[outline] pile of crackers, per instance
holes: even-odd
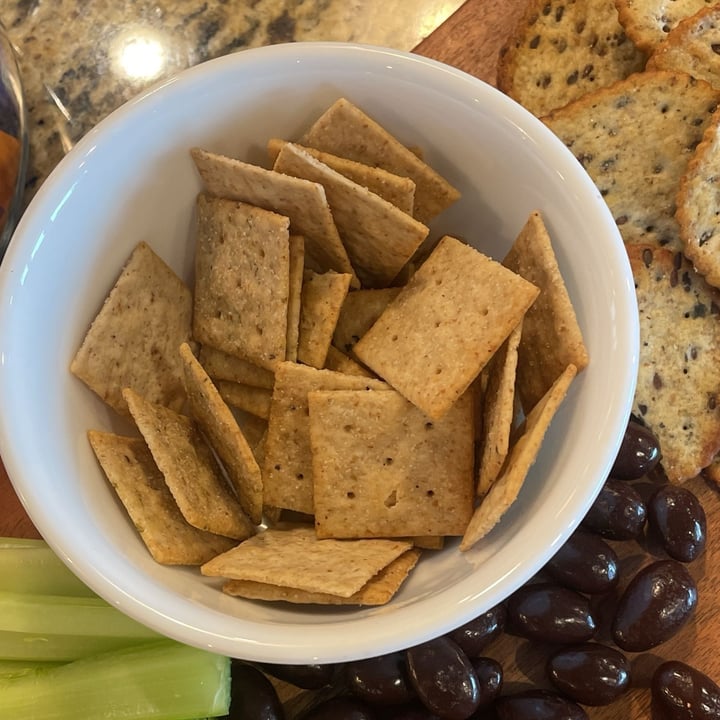
[[[268,138],[268,168],[195,147],[189,152],[203,185],[194,210],[195,272],[192,289],[144,242],[136,245],[72,361],[70,370],[129,424],[128,434],[91,429],[87,436],[101,466],[152,556],[162,564],[198,565],[203,576],[222,578],[224,592],[246,598],[320,604],[376,605],[389,602],[424,552],[442,548],[447,537],[460,538],[460,550],[470,549],[492,529],[517,496],[552,419],[574,378],[588,363],[587,351],[540,212],[532,213],[502,263],[452,235],[430,238],[427,223],[460,197],[455,187],[349,100],[340,98],[296,142]]]
[[[638,384],[632,412],[657,434],[662,448],[662,466],[670,481],[683,482],[701,473],[720,481],[720,220],[720,113],[715,112],[720,98],[720,3],[704,0],[532,0],[500,56],[497,86],[540,117],[567,145],[594,180],[611,211],[626,246],[637,290],[641,342]]]

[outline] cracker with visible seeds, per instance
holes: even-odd
[[[318,368],[324,368],[326,359],[341,308],[350,286],[351,278],[350,274],[340,274],[333,272],[318,274],[311,270],[306,270],[302,286],[297,361]]]
[[[497,76],[497,87],[539,117],[586,94],[644,69],[646,56],[627,36],[618,19],[617,11],[612,1],[605,0],[530,0],[500,53]]]
[[[186,391],[191,415],[200,427],[212,448],[216,452],[226,471],[242,508],[252,523],[259,525],[262,519],[262,480],[261,471],[250,445],[241,430],[231,410],[224,401],[211,379],[195,356],[188,344],[184,343],[179,349],[183,365]]]
[[[226,380],[217,380],[215,384],[221,396],[226,403],[234,408],[250,413],[266,421],[269,417],[272,394],[272,389],[264,388]]]
[[[270,370],[286,356],[287,310],[289,286],[289,233],[287,217],[240,202],[202,194],[197,197],[193,330],[195,339]]]
[[[215,380],[225,380],[261,388],[272,389],[274,382],[274,376],[272,371],[208,345],[203,345],[199,352],[199,360],[208,375]]]
[[[372,373],[354,360],[333,346],[332,344],[328,349],[324,368],[326,369],[348,374],[369,377],[375,377]]]
[[[540,294],[524,317],[517,369],[517,391],[523,408],[528,412],[540,400],[563,370],[572,363],[579,373],[588,365],[589,357],[578,322],[553,249],[551,239],[540,213],[532,212],[503,261],[504,265],[526,279],[540,289]]]
[[[648,71],[635,74],[606,88],[590,93],[541,119],[571,150],[592,178],[609,207],[625,243],[655,244],[677,250],[681,249],[678,224],[674,214],[677,189],[694,149],[700,141],[720,97],[720,93],[704,81],[696,80],[685,74],[662,71]]]
[[[201,572],[207,576],[266,583],[311,592],[322,592],[347,598],[357,592],[374,576],[393,561],[412,548],[410,542],[387,539],[349,540],[318,539],[312,527],[299,526],[286,528],[269,528],[201,566]]]
[[[440,421],[429,422],[427,416],[397,392],[335,391],[309,391],[308,398],[316,534],[320,537],[346,538],[462,535],[472,514],[475,493],[473,403],[469,393],[461,397]]]
[[[465,391],[519,322],[538,294],[538,288],[495,261],[457,239],[445,235],[409,282],[354,347],[354,354],[363,363],[434,420],[441,418]]]
[[[414,215],[421,223],[427,223],[459,199],[460,193],[443,177],[363,111],[344,98],[340,98],[316,121],[300,139],[301,144],[372,166],[376,166],[398,175],[411,178],[416,184],[414,210]]]
[[[570,364],[563,372],[541,400],[526,417],[522,433],[513,444],[501,473],[474,512],[460,544],[460,551],[468,550],[493,529],[511,505],[515,502],[530,469],[536,459],[548,427],[565,397],[572,381],[576,375],[576,368]]]
[[[268,505],[299,511],[310,515],[314,513],[312,466],[307,398],[309,391],[326,389],[387,390],[387,385],[379,380],[324,370],[285,361],[278,366],[270,410],[270,414],[263,472],[265,501]]]
[[[122,391],[131,414],[170,490],[184,518],[194,527],[216,534],[241,540],[251,536],[255,530],[228,486],[210,448],[191,419],[159,405],[148,402],[129,388]]]
[[[70,366],[70,371],[119,413],[127,416],[128,410],[122,395],[122,388],[130,387],[155,402],[180,410],[184,402],[181,365],[177,353],[178,345],[191,339],[192,293],[167,264],[144,242],[140,242],[134,249],[88,331]]]
[[[181,514],[173,497],[144,440],[91,430],[88,435],[91,446],[109,482],[113,487],[154,560],[159,563],[169,565],[200,565],[236,545],[235,540],[200,530],[189,524]]]
[[[304,237],[297,235],[291,235],[289,239],[289,294],[287,316],[287,327],[286,360],[297,361],[297,357],[300,327],[300,318],[302,299],[302,292],[305,262]]]
[[[354,182],[318,160],[294,143],[287,143],[280,151],[273,167],[275,171],[321,184],[324,188],[333,218],[354,269],[364,287],[382,287],[388,285],[412,256],[428,235],[428,227],[361,185]]]
[[[662,466],[671,482],[682,482],[695,476],[711,462],[720,449],[720,381],[717,370],[720,365],[720,291],[708,285],[681,254],[651,247],[638,246],[627,248],[635,281],[640,321],[640,349],[638,379],[632,411],[658,436],[662,453]]]
[[[223,591],[228,594],[254,600],[277,601],[306,604],[375,606],[386,604],[391,600],[416,564],[420,556],[419,550],[408,550],[377,573],[359,590],[348,597],[342,597],[330,594],[305,591],[266,583],[238,580],[229,580],[223,586]]]

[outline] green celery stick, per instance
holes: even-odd
[[[62,663],[56,662],[38,662],[26,661],[0,660],[0,678],[11,678],[36,672],[38,670],[46,669],[59,666]],[[2,640],[0,640],[0,647],[2,644]]]
[[[183,720],[190,718],[215,717],[228,713],[230,698],[230,659],[169,640],[161,641],[94,656],[46,670],[41,670],[14,678],[0,678],[0,720],[76,720],[81,717],[85,720]]]

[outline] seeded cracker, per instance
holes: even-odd
[[[260,418],[267,420],[269,416],[272,390],[236,382],[223,380],[216,380],[215,384],[222,398],[228,405],[252,414]]]
[[[511,449],[501,474],[491,487],[489,491],[475,511],[460,544],[460,550],[465,551],[469,549],[489,533],[515,501],[537,456],[546,432],[554,416],[566,395],[569,387],[576,374],[575,366],[569,365],[538,404],[527,416],[522,433],[515,442]]]
[[[390,284],[427,236],[429,231],[427,227],[371,191],[342,175],[309,154],[297,145],[288,142],[279,153],[274,165],[274,171],[320,183],[324,188],[334,221],[352,264],[364,287],[383,287]]]
[[[434,420],[441,418],[464,392],[519,322],[539,293],[535,286],[475,249],[450,236],[445,236],[395,299],[354,347],[356,357]]]
[[[190,525],[182,516],[145,442],[140,438],[123,437],[109,433],[90,430],[88,434],[89,441],[102,468],[125,508],[154,560],[165,565],[200,565],[235,545],[237,541],[200,530]]]
[[[215,380],[225,380],[263,388],[272,389],[274,381],[274,375],[271,371],[207,345],[202,345],[199,354],[199,361],[209,376]]]
[[[289,239],[289,292],[287,318],[286,360],[293,361],[297,360],[300,325],[301,301],[305,262],[304,237],[292,234]]]
[[[543,118],[544,122],[562,139],[594,180],[611,211],[626,244],[638,243],[665,246],[680,251],[679,228],[675,215],[675,202],[678,185],[694,149],[700,141],[720,97],[720,93],[703,81],[697,81],[684,74],[661,71],[648,71],[632,75],[625,80],[585,96]]]
[[[367,377],[375,377],[374,374],[333,346],[328,347],[328,353],[326,357],[325,365],[325,369],[333,370],[339,372]]]
[[[414,215],[420,222],[427,223],[460,198],[459,191],[407,147],[361,110],[346,99],[342,98],[334,103],[312,126],[300,139],[300,143],[326,152],[372,166],[376,166],[398,175],[411,178],[416,183]]]
[[[608,85],[644,68],[646,56],[627,36],[619,21],[613,0],[530,0],[506,44],[501,50],[498,67],[497,86],[537,116],[541,116],[574,100],[586,93]]]
[[[201,428],[210,445],[217,454],[227,473],[242,508],[253,524],[259,525],[262,518],[262,482],[261,471],[255,459],[253,452],[232,413],[202,366],[196,358],[188,344],[183,344],[180,349],[184,372],[185,384],[191,415]]]
[[[474,438],[472,397],[467,392],[438,422],[430,422],[424,414],[396,392],[334,391],[317,391],[308,393],[315,507],[315,529],[318,537],[346,538],[462,535],[472,514],[474,495]]]
[[[720,365],[720,292],[706,283],[681,254],[662,249],[638,246],[628,249],[636,286],[640,323],[640,350],[638,379],[633,410],[658,437],[662,451],[662,465],[670,481],[682,482],[695,476],[710,463],[720,448],[720,383],[717,370]]]
[[[99,312],[71,363],[70,371],[119,413],[127,415],[128,411],[121,392],[124,387],[131,387],[151,400],[179,410],[183,404],[182,370],[176,348],[191,337],[192,296],[189,289],[146,243],[142,242],[136,246]]]
[[[192,421],[187,417],[166,408],[148,402],[132,390],[126,389],[123,394],[132,415],[183,516],[193,526],[206,531],[241,540],[254,534],[254,529],[227,485],[211,450]]]
[[[317,540],[313,528],[299,526],[288,528],[269,528],[201,566],[202,574],[210,576],[267,583],[312,592],[322,592],[348,598],[357,592],[376,574],[413,546],[408,542],[389,540]]]

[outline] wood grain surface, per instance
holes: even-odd
[[[648,685],[653,669],[664,659],[678,659],[693,665],[720,682],[720,654],[714,648],[715,638],[720,635],[720,549],[717,535],[720,528],[720,495],[717,488],[698,478],[686,485],[699,496],[707,512],[709,543],[705,554],[689,567],[699,586],[699,605],[693,621],[674,638],[651,652],[631,655],[634,689],[614,705],[601,708],[586,708],[592,720],[641,719],[650,717]],[[418,53],[453,65],[490,83],[494,83],[498,51],[525,5],[525,0],[468,0],[458,11],[416,48]],[[499,660],[506,669],[506,689],[511,690],[547,685],[544,676],[544,664],[548,649],[505,635],[488,649],[487,654]],[[0,535],[20,537],[40,537],[14,492],[4,469],[0,465]],[[632,542],[614,544],[621,556],[623,576],[627,579],[641,566],[653,557],[651,550]],[[605,598],[597,607],[602,621],[599,639],[607,638],[607,625],[613,605],[612,599]]]

